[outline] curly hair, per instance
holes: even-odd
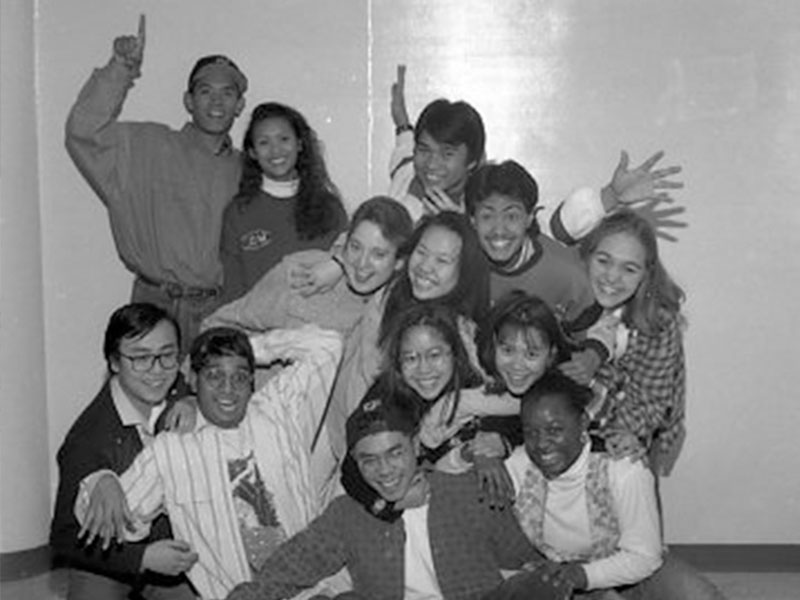
[[[256,159],[251,156],[254,146],[253,134],[257,125],[266,119],[284,119],[293,130],[299,142],[300,149],[297,157],[296,168],[299,179],[299,186],[294,205],[295,226],[299,238],[303,240],[314,239],[325,235],[339,228],[339,217],[344,211],[339,191],[329,177],[323,156],[321,143],[303,115],[293,108],[279,103],[271,102],[258,105],[253,111],[243,140],[242,171],[238,192],[233,202],[243,207],[250,203],[261,189],[263,173]]]

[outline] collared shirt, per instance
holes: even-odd
[[[229,138],[223,138],[218,148],[212,150],[205,135],[190,122],[177,132],[163,124],[148,122],[122,122],[117,120],[132,81],[128,69],[112,63],[95,71],[80,93],[67,121],[67,148],[75,164],[107,208],[117,251],[128,269],[152,280],[204,288],[218,287],[222,281],[222,270],[218,251],[223,212],[237,190],[241,171],[240,154],[233,148]]]
[[[127,394],[120,384],[118,376],[113,376],[110,381],[110,389],[113,402],[123,426],[134,426],[136,429],[144,446],[148,446],[152,441],[155,435],[155,426],[159,417],[166,407],[166,402],[163,401],[157,405],[152,406],[148,417],[142,414],[140,410],[136,408]]]

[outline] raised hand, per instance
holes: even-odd
[[[167,575],[178,575],[190,569],[198,559],[197,553],[193,551],[187,542],[173,539],[164,539],[152,543],[147,546],[143,554],[141,567],[142,571],[148,570]]]
[[[406,107],[405,96],[405,78],[406,66],[401,64],[397,66],[397,74],[395,82],[391,85],[391,114],[395,127],[400,127],[409,126],[410,122]]]
[[[465,207],[452,199],[446,192],[438,188],[429,187],[425,189],[425,194],[421,199],[431,213],[435,214],[444,211],[453,211],[465,214]]]
[[[146,24],[145,15],[141,14],[139,20],[138,33],[134,36],[130,35],[120,36],[115,39],[113,43],[113,52],[112,61],[116,62],[125,66],[134,78],[140,77],[146,36]]]
[[[609,185],[618,204],[630,205],[649,200],[656,200],[660,202],[671,202],[672,198],[667,190],[683,188],[683,183],[669,180],[667,178],[681,172],[681,166],[673,166],[654,170],[654,165],[664,157],[664,151],[657,152],[633,170],[629,169],[629,155],[623,150]]]

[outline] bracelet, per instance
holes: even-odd
[[[401,134],[406,131],[413,131],[413,127],[410,123],[404,123],[406,124],[397,125],[395,130],[397,135],[399,136]]]

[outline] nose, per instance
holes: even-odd
[[[369,260],[368,262],[368,257],[366,252],[361,252],[356,258],[355,262],[357,269],[363,269],[368,266]]]
[[[391,470],[391,464],[390,460],[386,457],[381,457],[378,463],[378,472],[379,476],[385,476],[390,474]]]

